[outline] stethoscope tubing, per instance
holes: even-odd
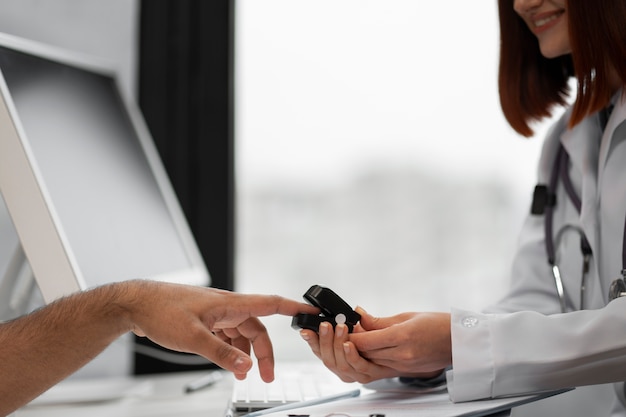
[[[563,234],[566,230],[573,229],[577,231],[581,238],[581,251],[586,263],[592,254],[591,247],[583,231],[580,227],[572,225],[565,225],[554,237],[554,208],[557,203],[556,198],[556,194],[559,178],[560,177],[567,195],[569,199],[579,213],[581,212],[581,200],[578,196],[575,190],[568,174],[569,156],[562,144],[560,144],[553,166],[547,191],[548,199],[545,209],[544,227],[545,235],[545,244],[548,261],[551,267],[562,312],[566,312],[566,306],[563,279],[556,261],[556,252],[555,248],[559,243]],[[621,280],[626,279],[626,215],[625,217],[622,250],[622,263]],[[581,309],[583,304],[585,284],[585,277],[587,264],[584,264],[581,285]],[[612,296],[625,296],[626,292],[618,293]],[[626,284],[622,281],[623,286],[626,287]],[[613,287],[616,282],[612,282]]]

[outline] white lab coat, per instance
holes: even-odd
[[[593,255],[587,279],[584,310],[580,311],[580,296],[582,264],[579,235],[573,231],[567,232],[557,249],[557,262],[561,270],[569,312],[562,314],[551,269],[548,264],[544,239],[544,215],[529,215],[524,224],[512,270],[510,291],[502,301],[483,313],[454,310],[452,316],[453,369],[448,374],[449,391],[453,401],[463,401],[543,390],[594,384],[616,383],[596,386],[585,399],[586,406],[596,410],[592,416],[608,415],[606,409],[613,409],[613,416],[626,416],[626,402],[623,383],[626,379],[626,297],[608,303],[609,284],[621,275],[623,242],[626,213],[626,103],[618,93],[614,98],[615,106],[603,135],[597,115],[590,116],[571,130],[566,129],[569,111],[557,122],[545,140],[539,166],[538,183],[548,184],[559,141],[563,143],[570,158],[570,177],[582,202],[581,215],[572,205],[560,181],[558,186],[554,220],[554,233],[567,223],[582,227],[592,247]],[[578,389],[564,395],[570,401],[586,389]],[[549,415],[566,415],[555,410]]]

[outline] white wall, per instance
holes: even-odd
[[[412,0],[237,0],[236,44],[236,131],[238,202],[237,290],[249,292],[275,292],[298,299],[313,284],[328,285],[351,302],[382,316],[404,311],[448,310],[451,306],[480,309],[494,300],[508,288],[510,264],[522,220],[530,205],[543,126],[537,138],[523,139],[507,125],[499,106],[497,76],[499,34],[496,2],[457,0],[426,2]],[[278,356],[296,358],[307,355],[309,351],[285,318],[271,318]]]

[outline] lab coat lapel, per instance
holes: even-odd
[[[575,187],[581,190],[580,196],[582,209],[580,216],[582,227],[594,253],[597,248],[598,236],[596,235],[598,222],[597,215],[599,142],[602,132],[597,117],[587,117],[572,129],[564,132],[561,137],[561,141],[570,158],[570,177]]]
[[[604,168],[611,154],[611,150],[618,144],[625,139],[624,134],[624,127],[626,116],[626,102],[620,90],[613,99],[614,109],[608,121],[600,150],[600,161],[602,161],[600,168],[599,179],[599,183],[602,183]]]
[[[624,236],[624,218],[626,211],[626,197],[624,193],[626,181],[626,171],[624,165],[626,158],[626,127],[626,104],[622,99],[614,100],[615,107],[608,121],[600,149],[599,164],[598,194],[602,196],[599,206],[599,215],[602,220],[599,230],[599,235],[602,239],[600,246],[601,253],[597,253],[601,276],[608,277],[612,280],[619,276],[623,266],[622,259],[622,244]]]

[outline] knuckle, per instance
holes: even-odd
[[[366,384],[372,382],[373,380],[373,379],[370,375],[364,374],[360,374],[358,378],[356,378],[356,381],[362,384]]]
[[[226,344],[220,344],[217,349],[215,353],[218,359],[218,360],[223,361],[227,360],[231,355],[232,354],[234,349],[230,345]]]
[[[353,368],[346,364],[338,364],[337,367],[338,371],[343,374],[348,374],[352,369]]]
[[[364,364],[358,364],[354,366],[354,369],[360,374],[365,374],[367,369],[367,366]]]
[[[202,325],[195,323],[187,328],[186,332],[191,341],[195,344],[201,343],[206,340],[207,334],[211,333]]]
[[[414,356],[411,352],[405,351],[404,351],[399,354],[399,358],[402,363],[406,363],[413,362],[414,358]]]
[[[330,369],[335,369],[335,364],[334,360],[332,360],[326,357],[322,356],[322,361],[325,366]]]

